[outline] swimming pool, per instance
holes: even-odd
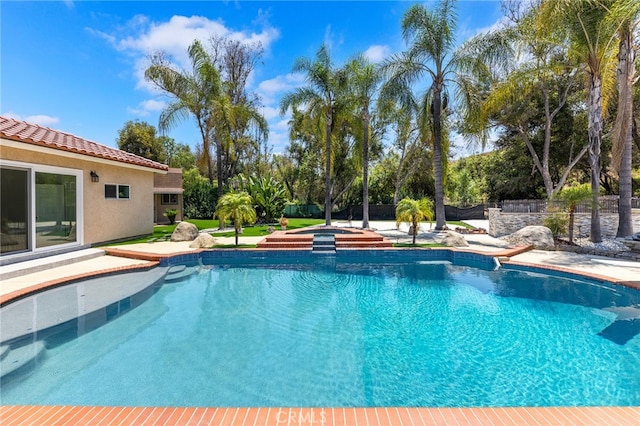
[[[207,252],[199,258],[183,255],[155,269],[153,277],[124,275],[105,278],[97,284],[86,282],[58,288],[59,294],[42,293],[1,308],[3,358],[12,359],[21,350],[33,356],[29,363],[2,378],[2,404],[177,406],[523,406],[638,405],[640,401],[639,291],[603,283],[541,274],[529,268],[494,270],[493,259],[466,253],[435,250],[341,253],[337,256],[263,252]],[[68,321],[63,318],[74,310],[88,314]],[[18,304],[38,306],[37,311],[18,311]],[[11,335],[4,329],[9,320],[15,325]],[[42,328],[37,334],[25,333],[24,328]],[[170,269],[173,274],[163,283],[162,276]],[[15,326],[21,316],[27,325]]]

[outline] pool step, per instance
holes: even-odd
[[[4,354],[0,362],[0,376],[5,376],[37,360],[43,353],[45,349],[44,341],[39,340],[38,341],[25,345],[16,348],[12,348]]]
[[[188,267],[185,265],[179,265],[170,267],[165,278],[165,282],[177,281],[188,277],[195,273],[198,268],[194,266],[192,267]]]
[[[328,235],[316,234],[313,239],[312,248],[312,252],[323,253],[336,253],[336,242],[335,235]]]

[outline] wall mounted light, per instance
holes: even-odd
[[[90,175],[92,183],[93,182],[99,182],[99,175],[94,171],[90,171]]]

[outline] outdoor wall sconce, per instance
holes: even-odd
[[[92,183],[93,182],[99,182],[99,175],[94,171],[90,171],[90,175]]]

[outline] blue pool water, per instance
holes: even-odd
[[[419,253],[393,257],[275,257],[190,259],[188,269],[173,266],[175,280],[152,284],[130,296],[114,301],[92,315],[104,317],[102,322],[89,315],[4,342],[9,354],[34,345],[41,349],[32,361],[1,379],[1,404],[49,404],[159,406],[526,406],[640,405],[640,348],[639,325],[640,294],[636,291],[603,283],[573,280],[524,270],[493,269],[490,261],[426,259]],[[68,303],[82,305],[90,290],[88,285],[68,291]],[[62,316],[55,306],[53,314],[45,311],[44,303],[31,303],[39,307],[32,317]],[[113,276],[99,287],[118,282],[125,287],[126,276]],[[12,321],[8,305],[0,311],[1,322]]]

